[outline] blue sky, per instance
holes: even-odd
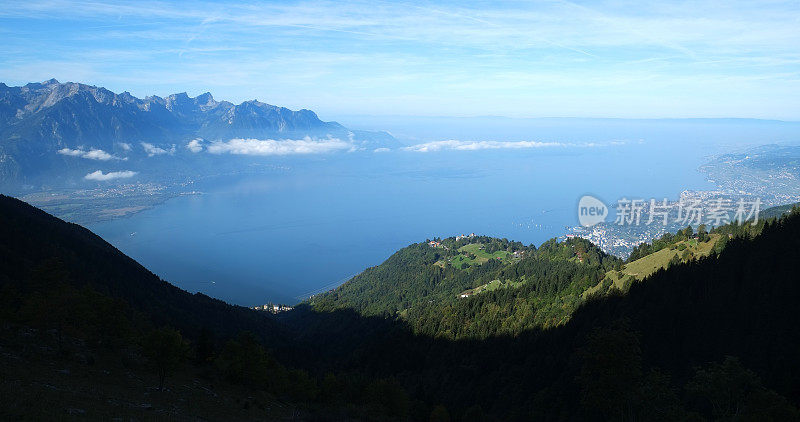
[[[172,2],[92,3],[55,0],[42,2],[7,2],[0,10],[0,80],[12,86],[52,78],[94,84],[140,96],[186,91],[193,96],[210,90],[216,98],[238,102],[252,98],[293,108],[311,108],[327,119],[348,115],[498,116],[523,117],[567,116],[582,117],[748,117],[800,120],[800,2],[699,1],[645,5],[638,1],[448,2],[296,2],[232,3]]]

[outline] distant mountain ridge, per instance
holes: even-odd
[[[173,94],[166,97],[150,96],[140,99],[127,92],[117,94],[102,87],[70,82],[63,83],[53,79],[47,81],[14,87],[0,83],[0,181],[26,181],[34,174],[63,163],[64,159],[55,153],[64,148],[99,149],[110,154],[120,154],[130,150],[130,144],[146,143],[172,145],[183,145],[196,137],[208,141],[224,141],[237,138],[278,139],[315,139],[338,138],[352,143],[359,148],[393,147],[399,145],[389,133],[351,130],[335,122],[323,122],[312,110],[302,109],[297,111],[252,100],[237,104],[215,100],[209,92],[193,98],[184,93]]]

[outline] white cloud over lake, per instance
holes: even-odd
[[[355,149],[354,145],[336,138],[332,138],[316,140],[307,137],[303,139],[293,140],[278,140],[268,139],[264,140],[254,139],[232,139],[226,142],[218,141],[211,143],[207,148],[208,152],[215,154],[256,155],[262,156],[277,155],[312,154],[328,153],[339,151],[350,151]]]
[[[73,149],[67,148],[63,148],[60,150],[58,150],[58,154],[69,156],[79,157],[87,159],[97,160],[104,161],[115,159],[122,159],[99,149],[95,149],[93,148],[87,151],[82,148]]]
[[[187,143],[186,148],[190,150],[191,152],[196,153],[202,151],[203,147],[203,140],[198,138],[194,139]]]
[[[74,156],[81,156],[86,152],[80,149],[74,149],[64,148],[60,150],[59,149],[58,153],[63,155]]]
[[[150,157],[158,155],[163,155],[167,154],[171,155],[175,153],[176,150],[175,145],[171,145],[170,149],[166,149],[151,143],[142,142],[141,144],[144,150],[148,155]]]
[[[102,150],[96,149],[95,149],[88,151],[84,156],[84,158],[90,159],[101,160],[109,160],[115,157],[112,156],[112,155]]]
[[[603,144],[595,143],[573,143],[551,142],[529,141],[473,141],[451,140],[443,140],[424,143],[404,147],[403,150],[417,152],[431,152],[447,150],[469,151],[493,149],[526,149],[543,148],[566,147],[590,147],[603,146]]]
[[[132,177],[138,173],[129,170],[104,173],[100,170],[96,171],[88,174],[83,178],[87,180],[102,181],[107,181],[117,179],[128,178]]]

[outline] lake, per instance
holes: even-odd
[[[565,233],[565,226],[577,226],[576,205],[581,195],[592,194],[611,204],[620,197],[677,198],[681,190],[713,188],[696,169],[711,155],[767,143],[798,141],[798,124],[741,120],[675,120],[370,118],[354,116],[341,123],[361,129],[387,129],[406,144],[444,140],[505,141],[534,140],[559,144],[533,148],[499,149],[336,153],[327,155],[259,158],[284,170],[261,175],[218,177],[198,185],[202,195],[178,197],[127,218],[92,224],[89,228],[169,282],[192,292],[199,291],[233,303],[250,306],[269,302],[293,304],[315,292],[332,288],[363,269],[379,264],[402,246],[437,236],[445,237],[472,232],[537,244]]]

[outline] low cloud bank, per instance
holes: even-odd
[[[81,148],[75,149],[63,148],[60,150],[58,150],[58,154],[69,156],[79,157],[87,159],[105,161],[115,159],[122,159],[99,149],[95,149],[93,148],[87,151]]]
[[[602,144],[594,143],[573,143],[551,142],[527,141],[472,141],[450,140],[436,141],[419,144],[401,148],[406,151],[421,152],[431,152],[447,150],[469,151],[493,149],[523,149],[542,148],[565,147],[591,147],[602,146]]]
[[[307,138],[296,140],[278,140],[268,139],[264,140],[254,139],[232,139],[226,142],[218,141],[212,143],[207,147],[208,153],[217,154],[256,155],[262,156],[277,155],[310,154],[326,153],[338,151],[350,151],[355,149],[354,145],[348,142],[335,138],[331,138],[320,140],[316,140],[306,137]]]
[[[175,145],[172,145],[170,149],[165,149],[150,143],[142,142],[141,145],[146,153],[150,157],[157,155],[174,154],[176,150]]]
[[[105,181],[124,178],[128,178],[132,177],[138,173],[136,172],[127,170],[114,172],[104,173],[100,170],[87,174],[84,179],[88,180],[101,181]]]

